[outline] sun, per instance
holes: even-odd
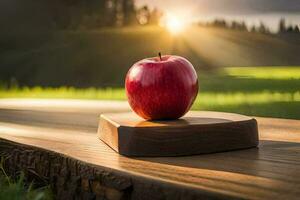
[[[172,16],[170,15],[166,17],[165,22],[165,26],[170,33],[174,34],[178,34],[184,31],[185,29],[185,24],[183,20],[175,16]]]

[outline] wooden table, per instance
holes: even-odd
[[[119,155],[99,140],[96,135],[99,114],[103,112],[117,112],[129,110],[128,105],[124,102],[70,101],[46,100],[42,101],[32,100],[0,100],[0,150],[2,155],[6,155],[7,159],[5,165],[10,175],[21,170],[26,172],[28,177],[51,184],[52,188],[58,199],[91,199],[95,198],[118,199],[233,199],[299,199],[300,195],[300,121],[295,120],[264,118],[256,118],[259,124],[260,138],[259,148],[204,155],[181,157],[129,158]]]

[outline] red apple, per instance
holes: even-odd
[[[142,60],[134,64],[127,73],[125,84],[126,92],[130,106],[138,115],[147,120],[153,120],[176,119],[184,115],[191,107],[198,93],[198,83],[196,71],[191,63],[183,57],[171,55],[161,56],[159,53],[159,57],[150,58]]]

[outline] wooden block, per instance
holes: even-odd
[[[187,113],[184,117],[177,120],[157,121],[146,121],[132,112],[126,113],[101,114],[98,130],[98,137],[113,149],[123,155],[128,156],[179,156],[218,152],[255,147],[258,145],[258,131],[256,119],[237,114],[217,112],[192,112]]]

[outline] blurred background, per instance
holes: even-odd
[[[127,71],[135,62],[144,58],[157,56],[158,52],[183,56],[191,61],[199,74],[200,93],[192,109],[234,112],[251,115],[300,119],[300,0],[142,0],[0,0],[0,98],[59,98],[125,100],[124,79]]]

